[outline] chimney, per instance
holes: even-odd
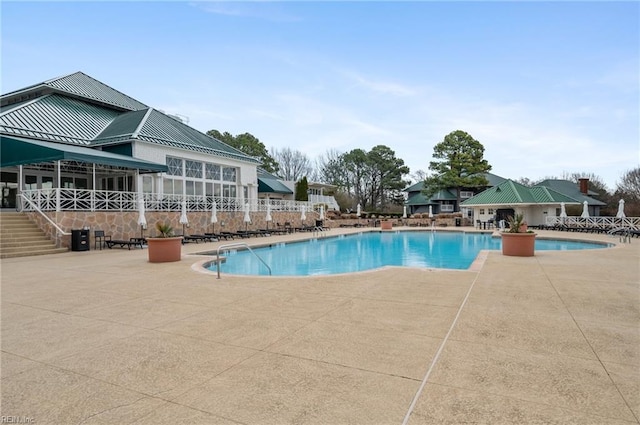
[[[589,179],[587,178],[579,178],[579,188],[581,193],[585,195],[588,195],[588,185]]]

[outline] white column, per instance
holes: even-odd
[[[55,162],[56,172],[56,180],[55,184],[56,192],[56,210],[57,212],[61,211],[60,199],[60,195],[61,171],[61,161],[59,160]]]
[[[92,166],[92,180],[91,201],[91,212],[95,211],[95,201],[96,181],[96,170],[95,163],[93,163]]]

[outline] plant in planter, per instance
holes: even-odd
[[[173,228],[169,223],[157,222],[155,227],[158,234],[158,236],[151,238],[147,238],[149,263],[150,262],[154,263],[180,261],[181,257],[181,253],[182,237],[174,237]]]
[[[531,231],[527,231],[527,225],[522,214],[515,214],[515,216],[508,218],[509,229],[501,234],[502,238],[502,251],[503,255],[512,256],[534,256],[535,246],[535,240],[536,234]]]

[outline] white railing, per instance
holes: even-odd
[[[35,205],[34,206],[32,202],[29,198],[25,197],[22,193],[20,196],[26,203],[30,205],[32,211],[36,211],[38,213],[44,218],[57,230],[57,234],[60,235],[70,235],[71,233],[66,232],[57,224],[50,218],[45,214]]]
[[[23,190],[20,196],[25,199],[17,206],[24,211],[133,211],[138,209],[138,202],[139,194],[135,192],[111,191],[76,189],[55,188],[51,189]],[[217,211],[224,212],[232,212],[243,211],[247,202],[251,212],[261,211],[266,212],[268,204],[272,211],[299,212],[304,206],[310,214],[314,209],[314,203],[310,202],[283,200],[228,198],[198,195],[171,195],[146,193],[142,195],[145,201],[145,209],[149,211],[181,211],[183,199],[187,202],[187,211],[210,211],[215,200]]]
[[[627,217],[623,218],[599,216],[595,217],[587,217],[571,216],[569,217],[547,217],[544,223],[548,226],[557,226],[561,225],[572,228],[581,228],[586,229],[590,228],[607,229],[622,227],[636,229],[636,230],[640,229],[640,217]]]

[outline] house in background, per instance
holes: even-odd
[[[473,210],[473,216],[477,224],[490,222],[498,223],[502,220],[507,221],[509,217],[513,217],[517,214],[523,214],[525,221],[531,225],[544,225],[548,216],[560,216],[562,202],[566,205],[578,205],[582,202],[546,186],[540,185],[528,187],[511,180],[507,180],[502,183],[486,190],[462,202],[462,206]]]
[[[452,213],[458,209],[456,203],[457,203],[456,188],[451,188],[439,191],[429,198],[426,197],[423,192],[425,182],[421,181],[403,190],[407,193],[407,199],[405,203],[407,207],[407,213],[411,215],[428,212],[431,205],[433,214],[446,213]],[[481,192],[487,188],[495,186],[507,180],[492,173],[485,173],[485,176],[488,181],[488,186],[480,188],[467,188],[460,191],[461,201],[468,199]],[[471,210],[463,211],[463,215],[470,217]]]
[[[295,200],[295,188],[296,182],[292,181],[285,181],[274,175],[269,173],[259,167],[258,172],[258,195],[259,199],[281,200],[287,200],[291,201]],[[339,206],[333,195],[325,195],[325,191],[332,191],[336,189],[336,186],[332,185],[314,182],[308,182],[308,202],[312,205],[324,204],[330,210],[340,210]]]
[[[586,200],[588,207],[590,216],[594,217],[600,215],[600,209],[606,206],[606,203],[594,198],[600,195],[596,192],[588,189],[589,179],[585,178],[579,180],[577,184],[571,181],[558,179],[547,179],[535,185],[547,187],[572,198],[582,205]]]

